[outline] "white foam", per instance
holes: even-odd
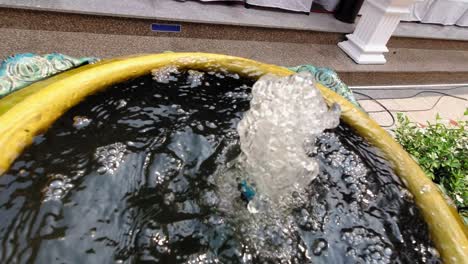
[[[169,66],[164,67],[160,68],[154,69],[151,71],[154,80],[160,83],[168,83],[172,81],[177,81],[178,79],[174,75],[174,74],[178,74],[179,72],[176,66]]]
[[[193,70],[189,70],[188,73],[187,81],[191,88],[193,88],[201,86],[204,77],[204,73],[202,72],[197,71]]]
[[[221,195],[219,209],[230,216],[231,221],[238,225],[247,245],[251,246],[251,253],[282,263],[288,263],[291,259],[307,257],[306,247],[297,238],[298,226],[288,209],[302,207],[305,202],[305,188],[316,176],[319,170],[317,161],[308,155],[315,146],[315,138],[326,129],[336,127],[339,123],[340,110],[335,106],[330,112],[320,93],[315,86],[313,77],[309,74],[300,74],[284,78],[270,76],[261,78],[252,88],[251,108],[244,116],[237,128],[240,138],[241,155],[237,161],[227,164],[227,169],[222,172],[217,184]],[[245,210],[245,204],[238,204],[239,193],[236,189],[240,180],[244,179],[256,189],[257,193]],[[235,93],[226,93],[226,97],[236,97]],[[321,251],[327,247],[322,245]]]
[[[252,88],[252,94],[251,107],[239,124],[237,129],[240,137],[240,143],[242,154],[240,159],[241,167],[245,169],[247,178],[256,183],[258,192],[276,202],[287,196],[298,188],[302,188],[310,183],[316,176],[319,170],[317,161],[306,154],[314,146],[315,138],[325,130],[336,127],[339,123],[340,111],[338,105],[329,110],[322,96],[316,87],[313,76],[308,73],[301,73],[283,78],[271,76],[265,76],[259,79]]]

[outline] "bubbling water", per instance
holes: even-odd
[[[97,170],[100,173],[105,173],[107,172],[113,174],[118,168],[123,159],[126,148],[125,144],[119,143],[115,143],[107,146],[98,147],[96,150],[95,157],[101,165]]]
[[[250,174],[242,167],[241,150],[237,127],[250,105],[253,80],[222,70],[199,72],[167,67],[89,97],[63,115],[21,155],[0,179],[0,247],[0,263],[243,263],[440,263],[426,226],[412,198],[377,150],[344,124],[320,134],[307,146],[294,146],[309,156],[308,162],[319,161],[319,175],[309,184],[282,195],[280,203],[274,203],[261,188],[258,174]],[[238,177],[245,181],[247,186],[258,190],[248,207],[240,194]],[[302,115],[328,112],[323,102],[320,108],[309,108],[309,112],[295,113],[304,120]],[[279,113],[278,117],[289,121],[290,116]],[[247,73],[258,74],[258,69],[251,67]],[[295,177],[285,177],[291,186]],[[297,93],[297,85],[291,92]]]
[[[74,186],[71,182],[70,178],[66,176],[61,174],[56,174],[58,175],[52,175],[51,177],[52,179],[45,189],[44,192],[44,196],[43,201],[46,202],[50,200],[56,200],[58,201],[62,199]]]
[[[244,256],[248,259],[254,256],[258,262],[291,263],[303,263],[310,259],[310,253],[303,241],[299,238],[300,228],[290,211],[303,206],[307,201],[306,188],[318,174],[319,170],[318,160],[311,156],[317,149],[315,145],[316,139],[326,129],[334,128],[339,125],[340,108],[335,104],[330,110],[315,85],[313,77],[308,72],[284,78],[265,76],[258,80],[252,88],[252,97],[249,110],[237,126],[242,154],[229,165],[227,170],[222,171],[217,184],[221,198],[220,210],[229,217],[235,226],[240,227],[244,242],[249,247]],[[235,201],[239,194],[235,190],[240,181],[250,183],[258,193],[246,205]],[[326,246],[321,243],[318,250],[325,250]],[[235,94],[230,92],[226,96],[231,97]]]
[[[301,73],[283,78],[279,78],[269,75],[260,78],[252,88],[251,108],[240,122],[237,129],[240,137],[240,145],[242,152],[241,167],[245,169],[249,179],[256,183],[258,192],[275,202],[279,201],[286,196],[290,196],[292,192],[308,185],[319,174],[318,162],[309,155],[313,150],[316,137],[326,129],[334,128],[339,125],[340,109],[336,104],[329,110],[322,96],[316,87],[313,76],[308,73]]]
[[[158,82],[159,83],[164,83],[166,84],[172,81],[177,81],[177,77],[174,75],[179,73],[177,67],[171,65],[164,67],[155,69],[151,71],[154,80]]]

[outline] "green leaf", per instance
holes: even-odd
[[[427,127],[423,128],[417,127],[414,123],[410,122],[408,117],[401,113],[397,113],[397,126],[395,130],[395,136],[397,140],[417,162],[424,171],[428,177],[440,183],[440,186],[459,208],[466,208],[468,207],[468,132],[466,128],[468,126],[468,122],[462,120],[458,121],[458,126],[446,126],[441,120],[440,115],[437,115],[434,123],[427,122]],[[467,209],[464,209],[464,216],[468,215]],[[468,115],[468,107],[463,114]]]

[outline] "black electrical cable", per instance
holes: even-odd
[[[371,97],[372,96],[366,95],[366,96],[372,99],[362,99],[365,100],[377,100],[398,99],[405,99],[417,97],[417,95],[425,93],[433,93],[442,95],[436,101],[430,108],[424,109],[385,109],[391,112],[414,112],[429,111],[435,108],[442,98],[446,97],[450,97],[461,100],[466,101],[468,101],[468,99],[466,99],[462,97],[457,96],[448,94],[443,92],[433,91],[422,91],[412,96],[407,97],[403,97],[393,98],[395,97],[389,98],[380,98],[376,99]],[[375,111],[368,111],[368,113],[374,113],[383,112],[386,110],[379,110]],[[365,95],[361,93],[357,94],[363,95]]]
[[[381,106],[385,110],[366,111],[369,113],[376,113],[385,112],[389,114],[392,120],[391,125],[380,125],[383,127],[392,127],[395,123],[395,118],[392,112],[413,112],[428,111],[434,109],[443,97],[450,97],[464,101],[468,101],[468,99],[438,91],[430,90],[426,90],[417,93],[411,96],[405,97],[393,98],[395,97],[387,98],[382,98],[376,99],[369,95],[355,91],[352,91],[356,94],[367,97],[369,99],[361,99],[364,100],[371,100]],[[424,93],[434,93],[442,95],[437,100],[430,108],[424,109],[389,109],[377,100],[394,99],[404,99],[413,98]],[[442,89],[445,90],[450,90],[448,89]],[[456,88],[461,88],[460,86]]]
[[[443,95],[440,97],[444,97],[446,96],[454,98],[465,101],[468,101],[468,99],[461,97],[449,94],[444,92],[427,90],[428,91],[421,91],[415,94],[410,96],[398,97],[383,97],[368,99],[362,99],[365,100],[380,100],[399,99],[407,99],[416,97],[421,94],[428,93],[432,93],[439,94]],[[362,93],[360,93],[358,94],[362,95]],[[367,93],[366,95],[368,96]]]
[[[370,96],[366,94],[354,91],[352,92],[354,93],[363,96],[367,97],[368,98],[376,103],[381,106],[384,110],[381,111],[383,112],[387,112],[391,118],[392,119],[392,123],[389,125],[382,125],[380,124],[381,127],[392,127],[395,123],[395,118],[391,111],[387,109],[387,107],[377,100]]]
[[[464,88],[468,88],[468,86],[457,86],[449,88],[444,88],[446,89],[440,88],[426,88],[422,87],[418,88],[416,87],[400,88],[394,87],[396,88],[392,88],[389,86],[387,86],[391,88],[365,88],[354,87],[350,86],[349,89],[350,87],[353,91],[356,90],[364,90],[383,91],[402,90],[414,90],[433,91],[447,91]]]

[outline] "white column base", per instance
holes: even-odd
[[[338,46],[349,56],[358,64],[385,64],[386,60],[383,54],[383,52],[367,52],[363,51],[360,47],[351,41],[349,40],[338,43]]]
[[[346,53],[358,64],[382,64],[387,63],[383,53],[389,52],[386,45],[400,21],[400,17],[409,13],[409,7],[415,0],[367,0],[363,6],[362,15],[353,33],[346,36],[348,40],[337,44]]]

